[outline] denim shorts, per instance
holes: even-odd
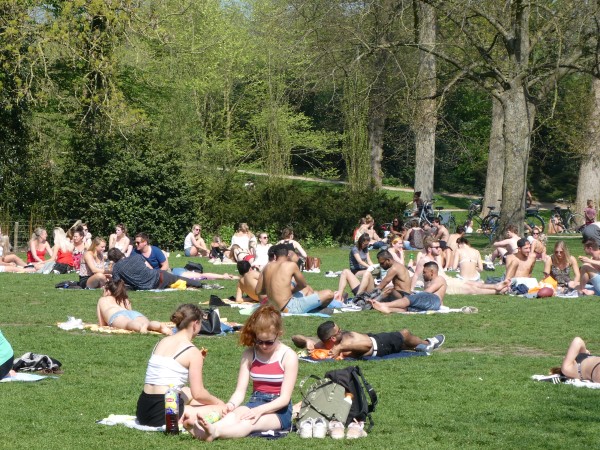
[[[246,406],[251,409],[262,405],[270,402],[279,397],[279,395],[275,394],[270,394],[254,391],[249,400],[245,405]],[[281,426],[280,430],[287,431],[291,430],[292,420],[292,405],[291,400],[288,405],[273,413],[277,416],[280,422]]]
[[[424,311],[433,310],[439,310],[441,305],[441,301],[439,297],[435,294],[427,292],[417,292],[419,293],[412,294],[407,297],[410,301],[410,305],[407,309],[412,312]]]
[[[121,310],[115,313],[109,318],[108,325],[111,326],[115,319],[122,316],[126,317],[130,320],[134,320],[139,317],[143,317],[143,314],[136,311],[130,310]]]
[[[592,285],[594,290],[595,294],[600,296],[600,274],[596,274],[595,276],[590,279],[589,279],[588,283]]]
[[[190,257],[192,256],[191,253],[191,247],[187,248],[184,249],[184,254],[186,257]]]
[[[322,305],[321,304],[317,293],[310,294],[312,295],[305,296],[299,291],[294,294],[286,306],[289,313],[294,314],[301,314],[309,312],[317,308]]]

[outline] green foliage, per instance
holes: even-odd
[[[248,190],[243,187],[244,180],[240,177],[229,176],[212,179],[204,179],[200,188],[201,193],[200,210],[211,212],[204,217],[203,227],[208,230],[219,230],[223,239],[231,236],[226,230],[240,222],[247,222],[255,233],[260,230],[268,231],[271,236],[279,236],[281,230],[289,226],[293,227],[296,237],[303,242],[326,246],[330,245],[334,242],[340,243],[349,242],[360,217],[369,213],[381,222],[386,222],[403,211],[406,204],[395,199],[391,199],[384,193],[367,191],[356,193],[343,189],[326,186],[309,186],[276,179],[266,183],[262,180],[257,181],[254,189]]]

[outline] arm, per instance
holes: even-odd
[[[290,262],[289,264],[291,264],[294,266],[294,270],[292,275],[296,283],[295,287],[293,288],[292,293],[295,293],[304,289],[308,286],[308,285],[304,277],[300,271],[298,265]]]
[[[438,276],[433,280],[432,280],[424,290],[426,292],[433,293],[437,293],[438,290],[442,287],[445,282],[444,278],[442,276]]]
[[[518,267],[518,262],[517,258],[513,256],[509,256],[507,259],[507,266],[505,275],[505,279],[507,280],[513,278],[515,274]]]
[[[372,345],[370,339],[356,339],[354,335],[355,332],[345,333],[343,338],[339,344],[335,345],[330,351],[330,356],[335,359],[341,355],[343,356],[358,355],[358,354],[363,355],[370,350]]]
[[[579,284],[580,278],[580,273],[578,265],[576,260],[574,256],[571,256],[570,260],[571,262],[571,266],[573,270],[573,276],[572,281],[573,281],[577,284]]]
[[[104,268],[100,268],[96,267],[95,261],[91,251],[89,251],[89,250],[85,252],[83,257],[87,266],[88,270],[94,274],[95,274],[99,273],[104,274]]]
[[[116,234],[111,234],[109,238],[109,241],[108,248],[111,249],[115,246],[116,240]]]
[[[294,246],[297,252],[299,253],[301,257],[305,258],[307,257],[307,253],[306,252],[300,244],[296,241],[294,241]]]
[[[264,281],[263,272],[261,272],[257,281],[257,286],[256,284],[255,290],[256,294],[260,296],[262,295],[266,295],[266,287]]]
[[[451,266],[454,269],[458,269],[459,267],[460,250],[459,248],[454,254],[453,262]]]
[[[253,420],[255,422],[263,415],[273,413],[287,406],[290,402],[293,390],[296,382],[298,371],[298,358],[295,352],[290,349],[287,349],[283,360],[284,378],[281,388],[280,396],[270,402],[249,410],[241,418],[242,420],[246,419]]]
[[[37,256],[37,246],[38,242],[35,238],[34,240],[30,241],[30,252],[34,261],[39,262],[45,262]]]
[[[168,271],[169,269],[169,265],[168,260],[162,250],[157,248],[155,250],[154,246],[152,252],[155,252],[158,261],[160,265],[160,270],[163,270]]]
[[[98,300],[97,307],[97,314],[98,322],[99,326],[108,326],[108,324],[105,320],[102,314],[102,312],[100,306],[100,305],[102,298]]]
[[[204,387],[202,374],[204,358],[200,350],[196,348],[192,348],[190,353],[189,372],[189,382],[192,398],[203,405],[220,405],[224,403],[221,400],[213,395]]]
[[[242,303],[243,301],[243,293],[239,282],[238,282],[236,291],[235,300],[238,303]]]
[[[500,247],[506,247],[510,244],[512,239],[503,239],[505,240],[498,241],[493,244],[493,246],[497,248]]]
[[[477,268],[479,272],[482,272],[483,270],[483,263],[481,258],[481,254],[478,250],[477,255]]]
[[[252,359],[252,349],[247,349],[243,354],[241,360],[236,389],[226,404],[226,408],[224,412],[225,413],[232,411],[243,403],[250,378],[249,370]]]
[[[543,272],[544,277],[547,277],[551,275],[551,268],[552,262],[551,257],[547,257],[544,263],[544,267]],[[574,265],[571,261],[571,265],[572,264],[575,266],[577,266],[576,260]]]
[[[56,260],[56,259],[58,251],[58,247],[56,245],[52,248],[51,257],[49,260],[57,261]]]
[[[422,257],[418,262],[415,268],[414,274],[412,278],[411,279],[411,291],[414,291],[417,282],[420,276],[422,275],[423,271],[424,262],[424,258]]]
[[[369,267],[372,264],[369,264],[368,259],[369,261],[368,252],[367,255],[367,261],[362,260],[358,252],[356,252],[352,254],[354,258],[357,263],[365,268],[365,269]]]
[[[584,256],[579,256],[579,259],[582,263],[591,265],[594,269],[599,270],[600,270],[600,262],[599,260],[595,260],[591,258]]]

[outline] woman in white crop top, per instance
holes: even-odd
[[[185,411],[189,413],[205,415],[211,412],[221,413],[225,405],[222,400],[210,394],[203,384],[202,372],[204,359],[206,355],[193,344],[192,340],[200,330],[203,313],[200,308],[193,304],[185,304],[179,306],[170,319],[176,325],[178,332],[174,335],[163,338],[154,348],[147,368],[144,387],[137,404],[137,419],[141,425],[158,426],[164,425],[164,395],[170,385],[181,387],[181,405],[185,404]],[[184,414],[184,408],[180,408],[180,416]],[[186,383],[190,386],[183,387]]]

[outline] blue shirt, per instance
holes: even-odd
[[[151,252],[148,257],[144,256],[141,252],[136,249],[135,248],[134,252],[140,255],[150,264],[152,268],[157,270],[161,268],[162,263],[167,260],[164,254],[158,247],[154,246],[150,246]]]
[[[7,361],[12,357],[14,356],[14,353],[12,348],[9,342],[6,340],[1,331],[0,332],[0,365],[4,364]]]

